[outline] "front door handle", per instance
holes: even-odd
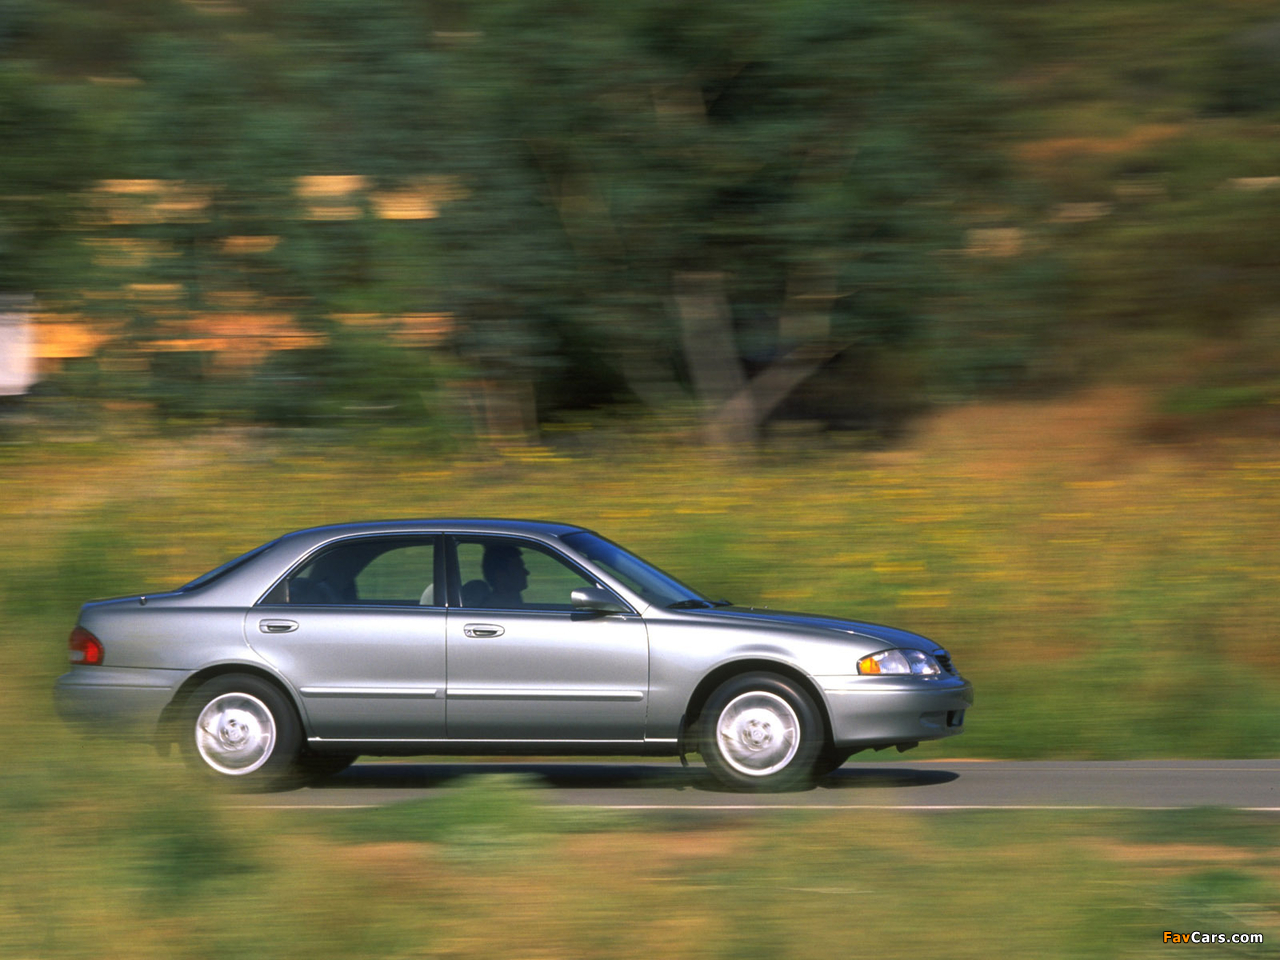
[[[465,624],[463,628],[464,635],[470,638],[491,638],[503,635],[505,631],[503,627],[495,624],[475,623]]]
[[[278,619],[271,619],[269,620],[261,620],[259,624],[259,628],[261,632],[269,634],[277,634],[293,632],[299,627],[297,621]]]

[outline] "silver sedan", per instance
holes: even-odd
[[[555,523],[499,520],[444,520],[348,524],[297,531],[265,544],[171,592],[86,603],[69,640],[71,668],[55,685],[61,716],[93,733],[149,738],[165,751],[174,741],[195,770],[214,781],[240,786],[281,787],[335,774],[361,755],[478,754],[483,753],[701,755],[715,780],[733,789],[791,789],[828,773],[860,749],[908,748],[961,732],[973,692],[942,647],[914,633],[855,621],[737,606],[706,598],[623,548],[585,528]]]

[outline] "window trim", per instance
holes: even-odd
[[[422,543],[429,541],[433,547],[433,581],[438,584],[444,582],[444,569],[443,546],[445,535],[441,532],[370,533],[338,538],[318,545],[289,567],[253,604],[253,608],[264,607],[276,608],[315,607],[354,609],[381,609],[433,611],[446,611],[449,607],[449,592],[446,588],[444,601],[428,605],[417,605],[382,603],[301,604],[270,602],[265,601],[283,582],[291,578],[302,568],[328,551],[357,541],[381,541],[404,540]]]
[[[610,593],[626,608],[626,612],[606,615],[611,616],[640,616],[633,604],[596,574],[551,544],[535,538],[515,534],[478,532],[453,532],[445,534],[443,551],[448,580],[448,608],[452,610],[497,613],[524,613],[569,615],[590,612],[572,608],[568,610],[550,609],[535,606],[518,608],[470,607],[462,606],[461,597],[462,581],[457,549],[460,542],[468,542],[501,540],[515,543],[519,546],[530,545],[540,552],[549,554],[580,575],[589,583]]]

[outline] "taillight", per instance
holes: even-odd
[[[68,641],[70,662],[74,664],[89,665],[99,665],[103,663],[104,655],[104,649],[102,643],[90,632],[82,627],[78,626],[72,630]]]

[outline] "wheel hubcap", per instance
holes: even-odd
[[[723,709],[717,722],[717,737],[723,759],[734,770],[750,776],[765,776],[785,768],[795,756],[800,744],[800,725],[798,717],[789,703],[778,695],[762,691],[752,691],[734,698]]]
[[[248,774],[262,766],[270,758],[275,742],[273,717],[266,705],[255,697],[242,693],[228,693],[217,697],[204,707],[197,719],[195,735],[197,749],[204,762],[219,773],[235,776]]]

